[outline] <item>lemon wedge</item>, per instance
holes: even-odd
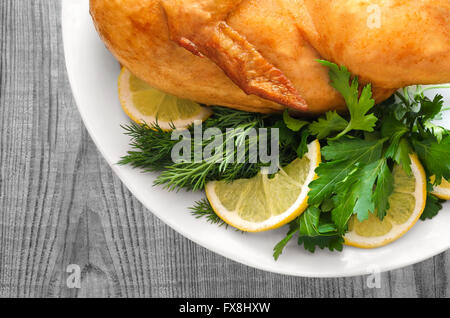
[[[278,228],[290,222],[306,210],[309,190],[308,185],[316,178],[315,171],[321,160],[320,144],[317,140],[308,145],[308,153],[301,159],[297,159],[287,166],[283,168],[271,178],[267,175],[260,173],[253,178],[236,180],[230,183],[219,181],[209,182],[206,186],[206,195],[217,215],[229,225],[246,232],[260,232]]]
[[[123,68],[119,76],[118,84],[119,88],[119,97],[121,105],[125,113],[135,122],[141,124],[145,123],[149,125],[157,123],[163,130],[171,130],[174,128],[181,129],[186,128],[197,120],[204,121],[212,114],[211,110],[192,101],[180,98],[170,95],[151,87],[146,83],[135,76],[127,69]]]
[[[354,215],[349,223],[349,231],[345,236],[345,243],[348,245],[361,248],[377,248],[388,244],[400,238],[414,226],[419,219],[425,209],[427,193],[426,184],[426,177],[424,169],[419,160],[416,154],[410,155],[412,164],[412,174],[410,177],[400,166],[396,165],[393,170],[394,184],[394,190],[389,199],[390,207],[382,222],[375,214],[371,213],[368,220],[361,222]]]
[[[439,186],[435,186],[432,193],[433,194],[437,197],[444,200],[450,200],[450,184],[448,181],[448,180],[443,179],[440,185]],[[435,179],[434,175],[432,178],[431,176],[431,182],[434,183]]]

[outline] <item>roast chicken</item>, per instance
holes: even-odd
[[[317,59],[324,59],[347,67],[363,84],[371,83],[376,101],[380,103],[401,87],[416,84],[434,84],[450,82],[450,0],[195,0],[90,0],[90,11],[99,34],[115,57],[134,74],[154,87],[171,94],[209,105],[218,105],[264,113],[280,111],[287,108],[300,112],[319,113],[332,109],[345,110],[345,104],[339,93],[330,86],[327,68],[318,63]]]

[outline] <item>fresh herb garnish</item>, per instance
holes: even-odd
[[[434,218],[434,217],[438,215],[439,212],[442,208],[442,204],[439,198],[429,193],[428,192],[426,206],[424,211],[421,216],[421,220],[425,221],[425,220]]]
[[[202,190],[208,181],[217,180],[231,181],[242,178],[249,178],[255,176],[265,164],[259,162],[251,163],[249,151],[252,144],[258,144],[259,136],[246,135],[249,130],[273,126],[278,121],[282,119],[280,117],[251,113],[219,107],[215,107],[213,115],[203,123],[201,129],[202,136],[208,128],[214,128],[222,131],[221,141],[216,147],[224,150],[228,141],[236,145],[235,150],[242,143],[245,150],[244,154],[246,159],[241,162],[233,159],[237,156],[236,151],[231,153],[217,152],[208,160],[196,160],[192,151],[192,159],[187,162],[173,162],[171,155],[172,150],[179,140],[172,140],[172,132],[162,130],[157,123],[152,125],[145,125],[131,124],[123,128],[132,139],[131,145],[134,149],[118,163],[122,165],[128,164],[136,168],[140,168],[146,171],[161,171],[154,185],[162,185],[171,190],[187,189],[192,190]],[[289,163],[296,158],[296,147],[284,147],[280,153],[280,163],[284,165]],[[198,148],[202,151],[215,141],[208,139],[202,140],[202,144],[196,146],[194,138],[192,138],[192,149]],[[189,134],[194,135],[197,127],[193,126],[189,128]],[[227,128],[237,128],[231,133],[227,133]],[[298,144],[295,138],[292,138],[292,143]]]
[[[442,178],[450,179],[450,137],[447,130],[447,136],[439,143],[438,138],[429,131],[423,134],[414,134],[412,140],[413,146],[429,175],[434,175],[436,178],[435,184],[438,185],[442,182]]]
[[[223,148],[227,140],[232,139],[234,143],[244,145],[246,161],[231,160],[219,152],[210,160],[182,162],[172,162],[171,153],[178,140],[172,140],[172,132],[164,131],[156,124],[150,126],[133,124],[123,127],[132,140],[131,145],[134,149],[121,160],[120,164],[127,164],[145,171],[162,171],[154,183],[172,190],[184,189],[193,190],[202,190],[208,181],[217,180],[231,181],[255,176],[265,164],[258,161],[251,161],[249,151],[252,144],[259,142],[260,135],[248,137],[246,133],[249,129],[270,128],[279,128],[280,166],[287,165],[298,157],[302,158],[308,150],[308,143],[317,138],[321,141],[323,161],[316,170],[318,178],[309,185],[309,208],[300,216],[290,223],[287,236],[274,247],[274,258],[278,259],[286,245],[295,237],[299,245],[313,253],[317,248],[341,251],[350,220],[354,215],[361,221],[366,220],[372,212],[382,221],[389,208],[389,198],[393,191],[393,166],[398,163],[408,174],[412,174],[410,153],[417,153],[426,170],[428,179],[435,175],[435,185],[441,184],[442,178],[450,179],[450,131],[432,122],[440,117],[441,112],[445,110],[442,96],[436,95],[432,100],[424,95],[425,89],[419,86],[415,89],[405,88],[380,105],[375,106],[370,85],[360,87],[358,78],[353,78],[347,69],[326,61],[318,61],[329,68],[331,85],[343,96],[349,111],[348,115],[331,111],[314,120],[293,118],[286,110],[284,114],[265,115],[218,107],[214,107],[214,114],[202,124],[202,134],[209,128],[217,128],[222,132],[221,141],[216,147]],[[213,224],[226,225],[216,214],[207,200],[201,200],[190,210],[195,217],[204,217]],[[436,216],[442,207],[441,201],[429,192],[426,208],[421,217],[424,221]],[[215,140],[203,140],[201,145],[191,145],[203,149],[212,144]],[[233,135],[227,134],[227,128],[239,128]],[[193,126],[187,129],[192,135],[197,127]],[[431,183],[428,190],[432,191]]]
[[[337,65],[327,61],[319,60],[319,63],[329,68],[329,74],[331,82],[331,86],[335,88],[344,98],[350,114],[350,120],[344,130],[337,135],[334,139],[338,139],[353,130],[360,130],[370,132],[374,131],[374,128],[378,119],[372,114],[367,113],[374,107],[375,102],[372,98],[372,92],[370,84],[363,88],[361,94],[359,92],[359,83],[357,78],[351,79],[351,74],[344,65],[340,67]],[[332,114],[328,117],[335,122],[337,118],[335,113],[331,113]]]
[[[335,111],[330,111],[325,114],[325,117],[320,118],[316,121],[310,124],[309,128],[310,132],[314,135],[319,139],[323,139],[335,133],[343,131],[347,127],[349,123]]]
[[[207,199],[203,199],[201,200],[196,202],[194,206],[190,208],[191,214],[194,216],[199,219],[201,218],[205,218],[209,223],[218,225],[220,227],[224,226],[224,227],[228,228],[228,224],[225,223],[214,211],[212,207]]]
[[[323,163],[315,170],[319,178],[310,184],[309,201],[311,208],[291,224],[289,233],[274,249],[275,260],[280,256],[284,247],[296,234],[299,238],[299,245],[303,245],[307,250],[314,252],[315,247],[339,250],[348,227],[349,220],[355,214],[360,221],[366,220],[373,212],[382,221],[389,207],[389,198],[393,190],[392,168],[395,163],[400,164],[407,173],[411,175],[411,162],[409,154],[415,150],[424,165],[428,176],[436,176],[435,184],[439,184],[443,178],[450,179],[450,131],[433,124],[432,120],[438,119],[444,107],[442,96],[438,95],[432,100],[424,95],[425,90],[418,86],[415,92],[405,89],[386,102],[376,107],[372,95],[370,86],[364,87],[359,95],[359,86],[357,78],[352,79],[347,69],[325,61],[319,61],[330,69],[331,85],[343,95],[349,109],[350,118],[343,117],[334,111],[329,112],[309,125],[307,129],[325,144],[322,150]],[[442,206],[439,199],[428,193],[427,205],[421,220],[429,219],[437,215]],[[331,219],[331,231],[324,233],[318,230],[318,220]],[[301,231],[297,224],[304,224],[307,231]]]

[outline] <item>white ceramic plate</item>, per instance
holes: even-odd
[[[90,135],[105,158],[115,172],[134,195],[151,211],[159,218],[182,235],[214,252],[241,263],[263,270],[290,275],[313,277],[334,277],[363,275],[375,270],[387,271],[422,261],[450,248],[450,204],[446,204],[444,210],[433,220],[419,223],[402,238],[389,246],[373,250],[364,250],[348,247],[341,253],[333,253],[326,251],[318,251],[314,254],[309,254],[292,242],[277,262],[272,259],[272,250],[275,244],[285,236],[286,228],[266,233],[244,235],[234,231],[224,229],[195,218],[187,210],[194,202],[202,197],[202,193],[170,193],[160,188],[151,186],[156,174],[143,174],[136,170],[116,165],[118,161],[129,149],[129,138],[124,135],[120,125],[130,122],[119,106],[117,91],[117,77],[119,73],[119,65],[106,49],[96,32],[88,11],[89,0],[63,0],[62,19],[65,52],[68,74],[79,110]],[[450,99],[450,93],[443,90],[448,105]],[[450,119],[448,115],[444,123],[449,127]]]

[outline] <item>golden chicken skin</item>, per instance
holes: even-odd
[[[338,93],[329,85],[328,69],[318,63],[317,59],[326,59],[347,67],[365,83],[372,83],[376,101],[380,102],[387,98],[398,88],[414,84],[428,84],[450,82],[450,0],[401,1],[397,0],[90,0],[90,9],[96,28],[109,49],[125,67],[152,86],[168,93],[205,104],[226,106],[248,111],[268,113],[289,108],[299,112],[320,113],[334,109],[345,110],[345,103]]]
[[[358,0],[305,0],[304,2],[317,32],[305,34],[308,40],[323,58],[330,60],[338,64],[347,66],[353,73],[359,75],[363,80],[374,83],[377,87],[390,88],[399,88],[415,84],[434,84],[450,82],[450,0]]]

